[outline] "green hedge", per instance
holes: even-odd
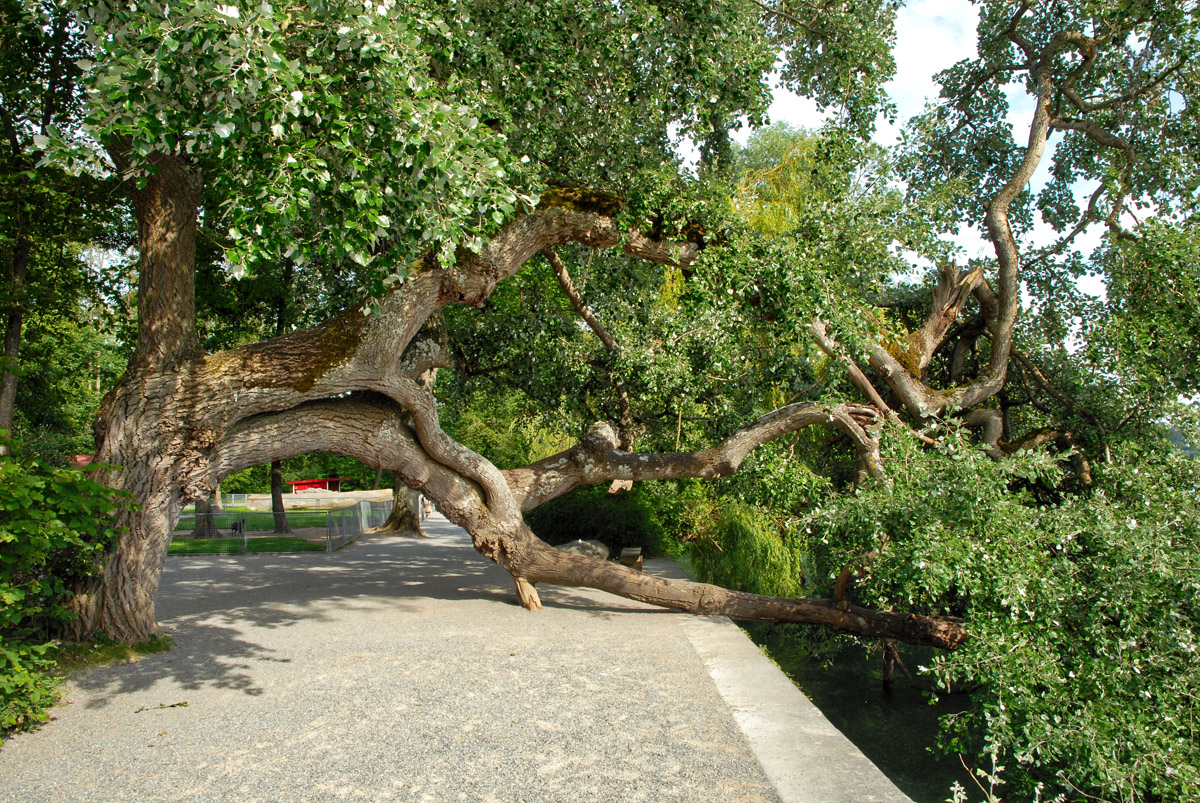
[[[25,461],[11,455],[0,455],[0,731],[32,728],[47,718],[46,710],[57,699],[55,665],[46,655],[52,639],[71,616],[68,606],[75,587],[100,571],[104,555],[118,535],[112,525],[114,513],[127,501],[77,470],[51,467],[36,461]]]
[[[653,506],[635,486],[633,490],[614,495],[607,494],[607,486],[584,486],[547,503],[525,514],[525,521],[537,536],[551,545],[558,545],[579,539],[593,539],[603,542],[615,556],[626,547],[641,547],[645,556],[663,552],[664,528]]]

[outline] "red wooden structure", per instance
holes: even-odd
[[[340,486],[342,482],[349,482],[350,478],[323,478],[321,479],[311,479],[292,481],[287,481],[292,487],[292,492],[295,493],[316,490],[340,491]]]

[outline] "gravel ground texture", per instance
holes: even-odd
[[[176,644],[170,652],[72,677],[52,722],[38,732],[16,736],[0,750],[0,801],[166,800],[253,801],[348,800],[465,801],[770,801],[778,798],[680,625],[686,617],[595,592],[552,588],[541,590],[545,609],[534,615],[518,607],[508,574],[474,553],[464,532],[435,515],[427,539],[369,536],[337,553],[169,558],[159,597],[158,617]]]

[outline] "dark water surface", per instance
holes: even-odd
[[[933,651],[901,646],[901,657],[922,688],[916,688],[897,667],[894,688],[889,696],[882,689],[882,652],[855,645],[844,648],[828,661],[813,657],[788,634],[788,628],[754,624],[746,630],[824,714],[826,718],[848,738],[906,794],[917,803],[942,803],[949,798],[952,784],[957,780],[974,800],[979,790],[956,756],[945,756],[935,749],[940,716],[968,709],[970,699],[964,695],[943,697],[936,705],[930,705],[926,689],[931,680],[917,673],[917,665],[930,662]]]

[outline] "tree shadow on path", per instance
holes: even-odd
[[[86,708],[105,708],[118,697],[167,683],[182,690],[221,689],[257,696],[264,692],[255,664],[289,662],[293,659],[281,654],[279,637],[262,631],[304,630],[293,637],[311,639],[313,623],[337,627],[353,615],[385,610],[399,627],[445,613],[461,615],[435,602],[468,606],[482,618],[514,615],[536,617],[520,608],[507,571],[476,554],[466,533],[440,518],[427,526],[432,537],[419,539],[380,535],[366,536],[338,552],[216,556],[181,556],[168,558],[158,597],[158,619],[176,643],[169,652],[148,656],[134,663],[91,670],[72,679],[72,684],[87,694]],[[543,586],[540,593],[545,608],[575,611],[606,619],[626,613],[673,613],[591,590]]]

